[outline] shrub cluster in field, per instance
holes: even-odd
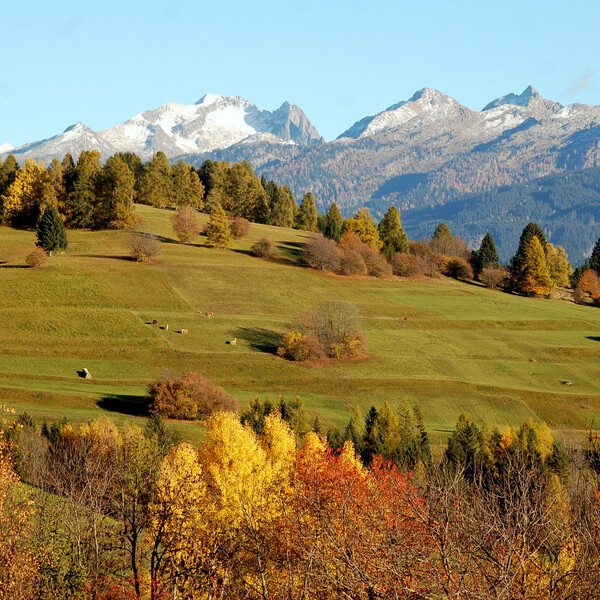
[[[0,596],[13,599],[56,598],[247,598],[257,596],[257,581],[263,598],[309,598],[328,600],[355,598],[488,598],[490,584],[502,590],[501,598],[594,599],[600,584],[600,553],[597,542],[600,520],[597,491],[600,439],[591,433],[583,449],[570,453],[554,439],[547,425],[529,421],[518,428],[490,429],[461,415],[438,461],[433,459],[419,409],[372,406],[364,419],[357,410],[343,432],[329,431],[328,442],[313,431],[300,400],[271,402],[253,398],[245,413],[217,412],[206,420],[204,441],[197,447],[181,442],[156,414],[143,429],[131,423],[119,429],[106,417],[76,428],[66,422],[38,425],[25,413],[0,433]]]
[[[367,353],[366,339],[357,326],[357,312],[355,306],[345,302],[338,301],[325,303],[307,312],[299,318],[296,328],[288,332],[282,337],[281,344],[276,351],[279,356],[295,361],[306,361],[325,357],[335,359],[355,357]]]
[[[148,409],[151,414],[158,414],[162,417],[168,418],[193,420],[202,419],[219,410],[223,411],[238,410],[237,401],[224,390],[196,372],[189,372],[180,377],[173,374],[167,374],[151,385],[148,391]]]

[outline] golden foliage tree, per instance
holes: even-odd
[[[524,258],[518,269],[514,275],[514,281],[518,290],[528,295],[535,296],[549,296],[552,291],[556,286],[550,275],[544,250],[537,236],[532,236],[525,247]]]
[[[381,241],[379,231],[373,222],[368,208],[362,207],[354,216],[346,220],[343,225],[343,231],[349,231],[356,235],[361,241],[376,250],[381,249],[383,242]]]
[[[208,245],[219,248],[225,248],[230,246],[233,241],[231,230],[227,216],[220,204],[217,204],[212,211],[210,220],[206,228],[206,233]]]

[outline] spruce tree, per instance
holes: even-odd
[[[135,177],[130,168],[117,154],[108,159],[102,170],[101,197],[100,206],[97,210],[96,226],[114,229],[123,229],[133,226],[137,221],[134,205],[135,191]]]
[[[306,231],[315,231],[317,224],[317,211],[314,197],[312,193],[308,192],[304,196],[297,215],[296,224],[297,228]]]
[[[342,231],[344,220],[335,202],[333,201],[326,216],[326,220],[323,233],[326,237],[339,243]]]
[[[497,268],[499,265],[499,259],[496,246],[491,234],[488,231],[482,240],[479,249],[476,254],[482,269],[491,268]]]
[[[206,233],[209,245],[214,247],[221,248],[229,247],[233,243],[233,238],[227,215],[223,208],[218,203],[214,208],[211,214],[211,217],[206,229]]]
[[[596,274],[600,276],[600,237],[596,243],[589,260],[589,267],[594,270]]]
[[[96,150],[82,152],[73,173],[72,190],[70,196],[71,220],[72,225],[79,228],[89,228],[95,226],[95,213],[97,201],[97,194],[101,176],[101,154]]]
[[[297,206],[292,194],[288,186],[276,186],[270,209],[269,219],[268,224],[281,227],[293,227],[294,223]]]
[[[382,252],[388,259],[398,252],[410,253],[410,250],[407,237],[402,226],[398,209],[394,206],[390,206],[379,224],[379,234],[383,245]]]
[[[44,212],[37,229],[37,244],[50,255],[55,250],[59,249],[66,250],[68,243],[66,229],[64,224],[56,208],[49,206]]]

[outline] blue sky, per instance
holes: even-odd
[[[207,92],[243,96],[261,108],[274,111],[285,99],[301,107],[326,140],[333,139],[357,120],[411,96],[420,87],[434,87],[478,111],[493,98],[534,85],[543,96],[567,104],[573,102],[600,104],[600,4],[592,0],[553,1],[509,0],[493,3],[478,1],[388,0],[297,0],[261,1],[217,0],[212,2],[148,0],[135,2],[129,0],[34,2],[3,4],[0,21],[1,60],[0,75],[0,141],[19,145],[62,132],[69,125],[79,120],[95,130],[111,127],[146,109],[155,108],[168,101],[191,105]]]

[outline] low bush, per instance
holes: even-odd
[[[238,409],[237,401],[223,389],[196,372],[190,372],[180,377],[170,374],[164,376],[149,386],[147,402],[149,412],[167,418],[192,420],[204,418],[217,411],[234,411]]]
[[[251,251],[254,256],[270,259],[275,259],[279,257],[279,252],[276,244],[271,240],[267,238],[262,238],[252,245]]]
[[[472,280],[474,276],[472,267],[465,258],[457,256],[450,257],[445,257],[443,269],[443,274],[458,279]]]
[[[311,267],[318,270],[324,271],[339,272],[341,257],[341,252],[336,242],[323,236],[318,236],[310,242],[306,244],[302,256],[306,263]]]
[[[339,266],[339,273],[343,275],[367,275],[367,267],[363,258],[360,252],[353,248],[345,248],[342,253]]]
[[[280,345],[277,350],[277,355],[284,358],[295,361],[307,361],[314,358],[321,358],[325,356],[325,351],[321,342],[314,336],[304,334],[296,330],[292,330],[284,335]]]
[[[26,256],[25,261],[28,266],[34,268],[38,268],[46,266],[47,261],[48,257],[46,253],[40,246],[36,246],[35,250]]]
[[[367,246],[360,250],[362,256],[366,266],[368,275],[381,278],[387,278],[391,277],[393,273],[392,268],[386,259],[380,252],[373,250]]]
[[[160,254],[160,245],[158,239],[154,234],[142,232],[131,233],[129,237],[129,245],[132,256],[137,262],[149,262]]]
[[[421,242],[416,242],[410,241],[409,244],[410,250],[412,255],[418,258],[418,261],[424,275],[428,277],[434,277],[440,273],[440,256],[433,251],[429,246]]]
[[[419,278],[425,275],[420,257],[410,254],[399,252],[392,256],[390,263],[393,274],[402,277],[414,277]]]
[[[503,267],[499,267],[495,268],[492,267],[488,268],[484,268],[479,275],[479,280],[484,284],[486,288],[492,289],[496,289],[504,284],[508,275],[506,269]]]
[[[329,356],[332,358],[349,358],[367,353],[367,348],[366,339],[362,333],[356,331],[347,334],[341,341],[332,345],[329,352]]]
[[[174,232],[181,242],[185,243],[189,243],[198,236],[202,228],[197,212],[189,204],[181,205],[176,212],[171,218],[171,220]]]
[[[230,224],[230,228],[234,239],[239,239],[248,235],[250,228],[250,224],[248,220],[240,216],[236,216]]]

